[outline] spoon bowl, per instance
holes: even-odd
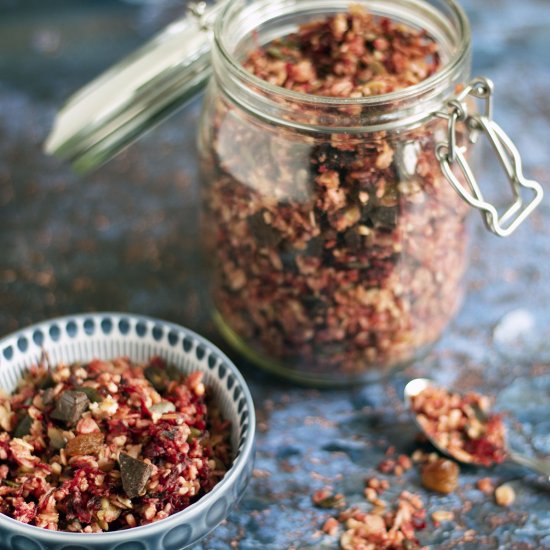
[[[429,434],[418,420],[418,416],[412,409],[412,401],[414,397],[418,395],[427,388],[436,385],[431,379],[425,378],[417,378],[408,382],[404,389],[404,400],[405,404],[411,413],[416,424],[419,429],[436,449],[443,454],[461,463],[482,467],[492,467],[473,461],[465,461],[453,455],[449,450],[442,446]],[[526,467],[544,475],[550,482],[550,461],[539,459],[524,455],[510,449],[504,440],[507,461]],[[487,422],[487,417],[484,411],[478,407],[474,407],[474,411],[478,419],[483,423]]]

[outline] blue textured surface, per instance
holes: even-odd
[[[103,1],[64,1],[0,0],[0,334],[58,314],[108,308],[148,314],[182,323],[219,342],[199,297],[202,278],[198,261],[198,185],[196,179],[195,134],[200,102],[195,102],[95,174],[81,179],[40,151],[56,109],[70,92],[147,38],[181,9],[175,0],[127,3]],[[424,373],[462,389],[477,388],[497,396],[498,406],[522,421],[520,434],[514,422],[513,443],[527,451],[550,454],[550,272],[550,212],[547,198],[535,216],[511,238],[502,241],[488,234],[476,216],[472,265],[468,278],[469,293],[461,313],[427,360],[415,365],[387,384],[346,391],[319,392],[288,386],[238,362],[251,385],[258,411],[257,474],[238,510],[201,545],[202,550],[227,549],[232,541],[241,549],[336,548],[336,540],[317,532],[328,513],[311,507],[310,494],[326,484],[346,493],[348,502],[360,501],[364,478],[372,474],[389,443],[405,451],[414,450],[415,431],[398,398],[407,378]],[[463,3],[471,19],[474,37],[474,73],[490,76],[496,83],[496,118],[513,137],[523,155],[526,174],[548,186],[550,142],[550,3],[546,0],[468,0]],[[513,480],[519,497],[510,509],[500,508],[473,486],[484,471],[463,468],[459,492],[445,497],[425,494],[419,488],[418,472],[414,469],[400,480],[392,479],[392,495],[403,487],[423,493],[431,510],[454,510],[457,522],[437,528],[430,523],[421,535],[422,542],[435,548],[550,548],[550,487],[539,478],[516,468],[500,467],[487,473],[496,481]],[[495,197],[507,196],[498,163],[487,156],[481,179]],[[465,531],[474,529],[473,542],[462,542]]]

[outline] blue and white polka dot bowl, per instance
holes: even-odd
[[[0,513],[0,549],[5,550],[73,550],[95,549],[110,550],[179,550],[190,547],[214,529],[228,514],[232,506],[242,497],[252,473],[254,454],[255,417],[253,402],[248,388],[242,376],[230,360],[215,346],[199,335],[178,325],[147,317],[118,313],[96,313],[70,316],[54,319],[23,329],[0,340],[0,387],[9,392],[13,391],[23,371],[38,360],[45,349],[52,363],[89,360],[93,358],[108,359],[124,355],[136,361],[144,361],[155,354],[161,356],[184,372],[199,370],[204,371],[204,380],[212,389],[224,417],[232,422],[231,442],[236,455],[232,465],[221,482],[209,493],[185,510],[152,524],[120,531],[94,534],[86,534],[52,531],[27,525]]]

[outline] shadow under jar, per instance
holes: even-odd
[[[207,91],[200,128],[199,143],[202,176],[204,247],[211,274],[211,295],[216,323],[227,340],[252,361],[274,372],[307,383],[347,384],[376,379],[422,355],[434,344],[461,304],[468,245],[466,219],[469,208],[443,175],[435,148],[447,135],[447,121],[434,115],[470,76],[470,40],[468,24],[459,8],[447,2],[365,1],[357,3],[377,18],[382,16],[426,31],[438,48],[442,67],[423,81],[390,93],[360,98],[316,96],[283,88],[261,79],[242,67],[252,51],[292,32],[302,24],[350,11],[349,1],[233,3],[218,20],[213,51],[214,76]]]

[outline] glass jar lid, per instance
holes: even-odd
[[[186,15],[169,26],[141,48],[115,65],[71,97],[57,115],[53,129],[45,144],[45,152],[70,162],[77,171],[85,173],[106,162],[148,130],[188,102],[207,81],[211,73],[210,62],[211,30],[214,19],[228,0],[224,0],[207,7],[205,2],[190,4]]]

